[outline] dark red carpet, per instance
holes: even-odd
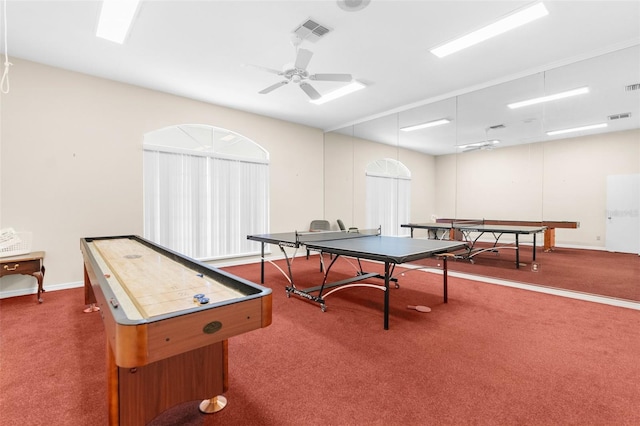
[[[450,280],[449,304],[442,304],[441,276],[413,271],[400,279],[401,289],[391,289],[390,330],[382,330],[382,292],[374,289],[350,289],[327,297],[327,313],[316,305],[296,298],[285,298],[285,280],[272,265],[266,265],[267,283],[273,290],[273,325],[229,339],[229,405],[219,413],[204,416],[197,411],[198,400],[172,408],[154,421],[153,425],[422,425],[426,424],[527,425],[640,425],[640,312],[455,278]],[[83,313],[83,289],[49,292],[40,306],[33,295],[0,300],[0,425],[36,425],[107,424],[104,332],[100,316]],[[307,261],[300,257],[294,261],[294,272],[311,284],[319,283],[317,256]],[[259,264],[224,268],[258,283]],[[353,274],[346,262],[336,264],[336,276]],[[418,304],[432,307],[431,313],[418,313],[405,307]]]
[[[515,251],[511,249],[501,250],[496,254],[489,252],[476,256],[474,264],[464,260],[450,261],[449,268],[453,271],[526,283],[540,285],[640,302],[640,257],[636,254],[617,253],[604,251],[564,248],[557,248],[550,252],[545,252],[539,247],[536,251],[536,260],[539,267],[537,272],[532,271],[532,246],[523,245],[520,250],[520,262],[525,264],[519,269],[515,269]],[[437,262],[434,258],[416,262],[419,264],[435,266]],[[488,243],[479,246],[489,247]]]

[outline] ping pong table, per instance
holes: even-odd
[[[284,255],[288,269],[287,273],[274,264],[287,278],[290,284],[286,287],[287,297],[293,294],[319,304],[323,312],[326,308],[325,298],[334,292],[343,289],[355,287],[368,287],[384,291],[384,329],[389,330],[389,296],[390,282],[397,281],[394,275],[396,265],[421,259],[443,255],[466,247],[466,242],[456,241],[424,240],[380,235],[380,228],[374,231],[342,232],[310,232],[302,233],[294,232],[252,235],[248,235],[246,239],[261,242],[261,282],[264,283],[265,245],[270,244],[277,245]],[[292,263],[295,253],[290,258],[285,249],[287,247],[297,249],[304,246],[308,250],[319,252],[324,277],[321,285],[305,288],[297,287],[292,272]],[[355,277],[328,283],[329,272],[337,260],[342,257],[356,258],[359,266]],[[360,259],[384,263],[384,274],[364,272]],[[444,303],[447,303],[447,256],[443,256],[443,289]],[[384,286],[360,282],[373,278],[384,279]],[[325,268],[322,253],[331,254],[330,264]],[[414,269],[424,269],[419,267]]]
[[[402,224],[401,227],[410,228],[412,239],[414,235],[414,229],[423,229],[427,230],[429,238],[444,240],[448,238],[450,240],[461,239],[467,243],[466,251],[462,254],[456,257],[472,261],[476,255],[487,252],[496,252],[502,249],[515,249],[516,257],[516,268],[520,269],[520,246],[519,235],[533,235],[533,262],[536,262],[536,235],[541,232],[545,232],[546,226],[528,226],[506,225],[488,224],[481,220],[474,221],[469,219],[468,221],[434,222],[436,223],[416,223]],[[475,245],[481,237],[486,234],[490,234],[494,237],[494,242],[492,246],[487,248],[479,248]],[[500,238],[505,234],[510,234],[515,236],[515,245],[498,245]],[[456,238],[456,232],[461,233],[461,238]]]

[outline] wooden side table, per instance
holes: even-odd
[[[16,275],[14,274],[29,275],[35,277],[38,283],[37,296],[38,303],[43,303],[42,293],[46,291],[43,288],[43,281],[45,272],[44,261],[45,251],[39,251],[22,255],[0,258],[0,277],[8,275]]]

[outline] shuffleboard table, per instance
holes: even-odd
[[[206,413],[218,411],[227,403],[222,394],[228,390],[228,338],[239,334],[270,325],[272,318],[271,290],[172,251],[137,236],[81,238],[81,250],[84,262],[85,304],[96,303],[104,322],[107,340],[107,354],[109,421],[111,425],[145,425],[168,408],[184,402],[203,399],[199,410]]]

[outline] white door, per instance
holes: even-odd
[[[606,248],[610,251],[633,253],[640,254],[640,174],[633,174],[631,175],[615,175],[607,176],[607,199],[606,222]]]

